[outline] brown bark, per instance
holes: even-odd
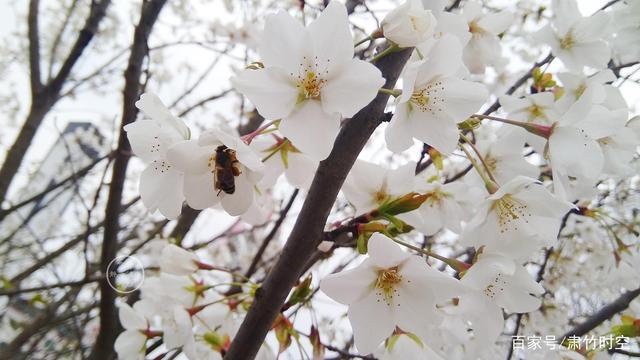
[[[225,358],[227,360],[244,360],[254,358],[289,292],[299,278],[306,263],[315,251],[318,244],[322,239],[325,223],[338,193],[358,155],[375,129],[381,122],[389,95],[380,93],[373,101],[345,123],[337,137],[332,151],[328,158],[320,163],[307,197],[292,231],[278,261],[256,293],[255,299],[244,320]],[[381,71],[386,80],[385,88],[393,88],[402,69],[413,49],[409,48],[389,55],[379,60],[376,65]]]
[[[131,147],[123,127],[136,120],[138,110],[135,106],[135,101],[139,98],[141,90],[140,80],[142,73],[143,62],[148,53],[148,39],[161,10],[165,4],[167,0],[152,0],[143,3],[139,22],[134,32],[134,36],[127,68],[125,72],[125,84],[123,92],[123,110],[118,143],[113,168],[105,214],[105,226],[101,257],[101,270],[104,275],[109,264],[116,256],[118,249],[118,234],[120,230],[119,220],[122,196],[126,173],[131,152]],[[91,357],[93,359],[111,359],[116,357],[113,346],[118,333],[119,327],[115,305],[116,293],[106,280],[100,281],[100,330]]]

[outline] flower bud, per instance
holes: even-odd
[[[432,36],[436,25],[436,20],[431,11],[424,9],[420,0],[408,0],[388,14],[382,22],[383,33],[386,38],[401,47],[413,47],[424,42]]]

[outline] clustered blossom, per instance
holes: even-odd
[[[269,120],[281,119],[279,130],[299,149],[317,160],[323,160],[330,152],[340,124],[341,117],[351,117],[374,98],[384,81],[379,70],[371,64],[354,58],[353,39],[349,28],[346,7],[333,0],[318,18],[306,28],[298,21],[285,12],[281,11],[267,18],[259,50],[264,68],[243,70],[232,81],[233,85],[253,102],[262,116]]]
[[[151,120],[139,120],[125,127],[134,152],[147,164],[140,177],[140,194],[146,207],[174,220],[179,215],[184,201],[195,210],[217,207],[249,224],[260,225],[272,220],[277,186],[283,173],[288,184],[306,192],[320,163],[330,155],[342,121],[355,115],[381,92],[395,96],[386,109],[394,113],[384,129],[384,144],[403,165],[394,167],[383,164],[384,158],[357,158],[341,189],[347,201],[347,219],[327,226],[328,235],[334,230],[351,234],[364,260],[357,266],[327,276],[312,284],[333,300],[348,307],[347,314],[358,353],[386,359],[492,358],[495,342],[505,330],[505,313],[530,313],[542,307],[544,292],[541,271],[536,277],[528,265],[544,250],[560,252],[557,240],[570,212],[596,219],[599,213],[588,208],[603,174],[616,178],[632,175],[640,137],[640,117],[629,119],[629,108],[619,88],[611,84],[617,74],[606,68],[614,53],[625,60],[637,52],[619,47],[638,37],[637,14],[626,15],[616,6],[613,17],[624,20],[608,33],[609,14],[603,11],[584,17],[573,0],[552,0],[553,18],[537,32],[535,40],[547,45],[565,69],[553,73],[558,82],[531,74],[536,85],[525,91],[492,97],[480,77],[489,68],[499,72],[504,35],[516,21],[514,13],[485,11],[480,3],[466,0],[461,11],[444,11],[444,1],[407,0],[390,11],[370,38],[354,43],[346,7],[334,0],[307,26],[284,10],[266,16],[255,60],[232,77],[233,87],[253,104],[264,121],[256,131],[241,137],[223,125],[212,126],[195,139],[183,121],[173,116],[156,95],[145,93],[136,105]],[[222,358],[255,292],[247,290],[242,302],[223,295],[204,273],[221,269],[202,261],[198,255],[176,245],[167,245],[160,254],[160,277],[148,281],[142,289],[142,299],[131,307],[122,303],[119,312],[124,329],[115,346],[122,359],[140,359],[148,340],[161,336],[168,349],[181,348],[190,359]],[[374,54],[377,59],[401,48],[414,48],[400,75],[401,89],[382,88],[386,81],[374,63],[355,57],[355,47],[384,36],[388,49]],[[627,284],[632,284],[639,257],[616,238],[615,269],[604,259],[601,267],[608,269]],[[272,327],[281,348],[288,346],[296,328],[283,310]],[[442,235],[467,257],[442,253],[431,241]],[[328,258],[340,244],[325,238],[318,247]],[[418,141],[423,149],[419,163],[405,158]],[[497,114],[479,114],[495,98],[501,106]],[[434,258],[455,270],[455,275],[436,267]],[[310,340],[316,350],[323,348],[311,328]],[[259,356],[272,356],[266,344]],[[288,299],[302,290],[299,283]]]
[[[144,283],[141,289],[141,299],[131,306],[125,303],[119,304],[119,319],[125,330],[118,337],[115,343],[118,358],[123,360],[144,359],[147,340],[157,341],[161,338],[164,345],[169,351],[180,349],[190,359],[222,359],[239,326],[241,303],[230,298],[225,298],[219,284],[229,283],[226,276],[220,276],[213,266],[200,261],[196,254],[173,244],[169,244],[163,248],[159,259],[161,272],[159,276],[150,279]],[[273,352],[265,345],[258,355],[257,359],[265,360],[274,359]]]

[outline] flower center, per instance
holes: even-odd
[[[528,211],[528,207],[524,204],[510,195],[506,195],[493,203],[492,208],[495,212],[498,218],[498,224],[500,228],[500,233],[505,233],[518,230],[519,221],[523,220],[526,223],[528,223],[528,218],[532,216]]]
[[[468,28],[469,32],[473,35],[480,35],[484,33],[485,32],[483,28],[480,27],[476,21],[472,21],[468,23]]]
[[[306,99],[318,99],[320,96],[322,87],[326,81],[318,77],[316,73],[311,71],[307,71],[306,74],[298,84],[297,86],[300,92],[300,95]]]
[[[384,203],[384,201],[388,199],[389,196],[388,195],[384,189],[380,189],[380,190],[373,193],[373,196],[375,203],[380,204]]]
[[[424,88],[415,89],[410,99],[410,104],[415,106],[422,112],[428,112],[434,115],[438,112],[442,111],[442,107],[444,100],[439,92],[444,90],[444,88],[441,81],[438,81],[427,84]]]
[[[391,268],[379,270],[378,272],[378,276],[375,283],[375,287],[376,293],[388,306],[392,306],[393,299],[397,294],[397,290],[395,288],[398,284],[402,282],[402,277],[400,274],[397,266]],[[400,306],[399,302],[396,306]],[[378,298],[378,303],[380,300]]]
[[[438,188],[428,193],[427,192],[428,196],[424,203],[431,207],[432,207],[436,204],[440,204],[444,198],[452,197],[450,193],[443,192],[442,190]]]
[[[494,299],[495,297],[498,293],[502,293],[504,290],[504,286],[508,285],[501,273],[498,273],[492,281],[492,282],[487,285],[484,290],[484,294],[490,299]]]
[[[611,144],[612,140],[612,138],[610,137],[604,137],[606,138],[601,138],[596,141],[601,145],[606,146]]]
[[[574,94],[576,98],[580,98],[583,94],[586,89],[586,85],[585,84],[581,84],[574,92]]]
[[[575,44],[575,40],[572,33],[568,32],[561,40],[560,38],[560,45],[561,49],[567,50],[572,48]]]
[[[298,75],[295,78],[296,86],[299,92],[298,101],[299,102],[309,99],[319,99],[321,95],[321,91],[326,81],[323,77],[328,76],[328,68],[330,64],[330,59],[326,59],[326,63],[322,64],[321,65],[317,56],[313,57],[313,61],[309,58],[305,56],[302,63],[299,64],[300,68]],[[289,74],[293,77],[294,73]]]
[[[497,167],[497,160],[488,154],[487,154],[484,159],[487,166],[491,172],[495,172],[495,171]]]
[[[545,113],[543,109],[539,106],[534,104],[527,109],[529,113],[530,117],[530,120],[537,118],[541,118],[545,117]]]

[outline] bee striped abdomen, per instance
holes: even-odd
[[[229,149],[224,144],[216,148],[214,172],[214,189],[218,191],[218,195],[221,191],[232,195],[235,191],[235,177],[240,175],[241,171],[240,172],[239,162],[237,159],[235,150]]]

